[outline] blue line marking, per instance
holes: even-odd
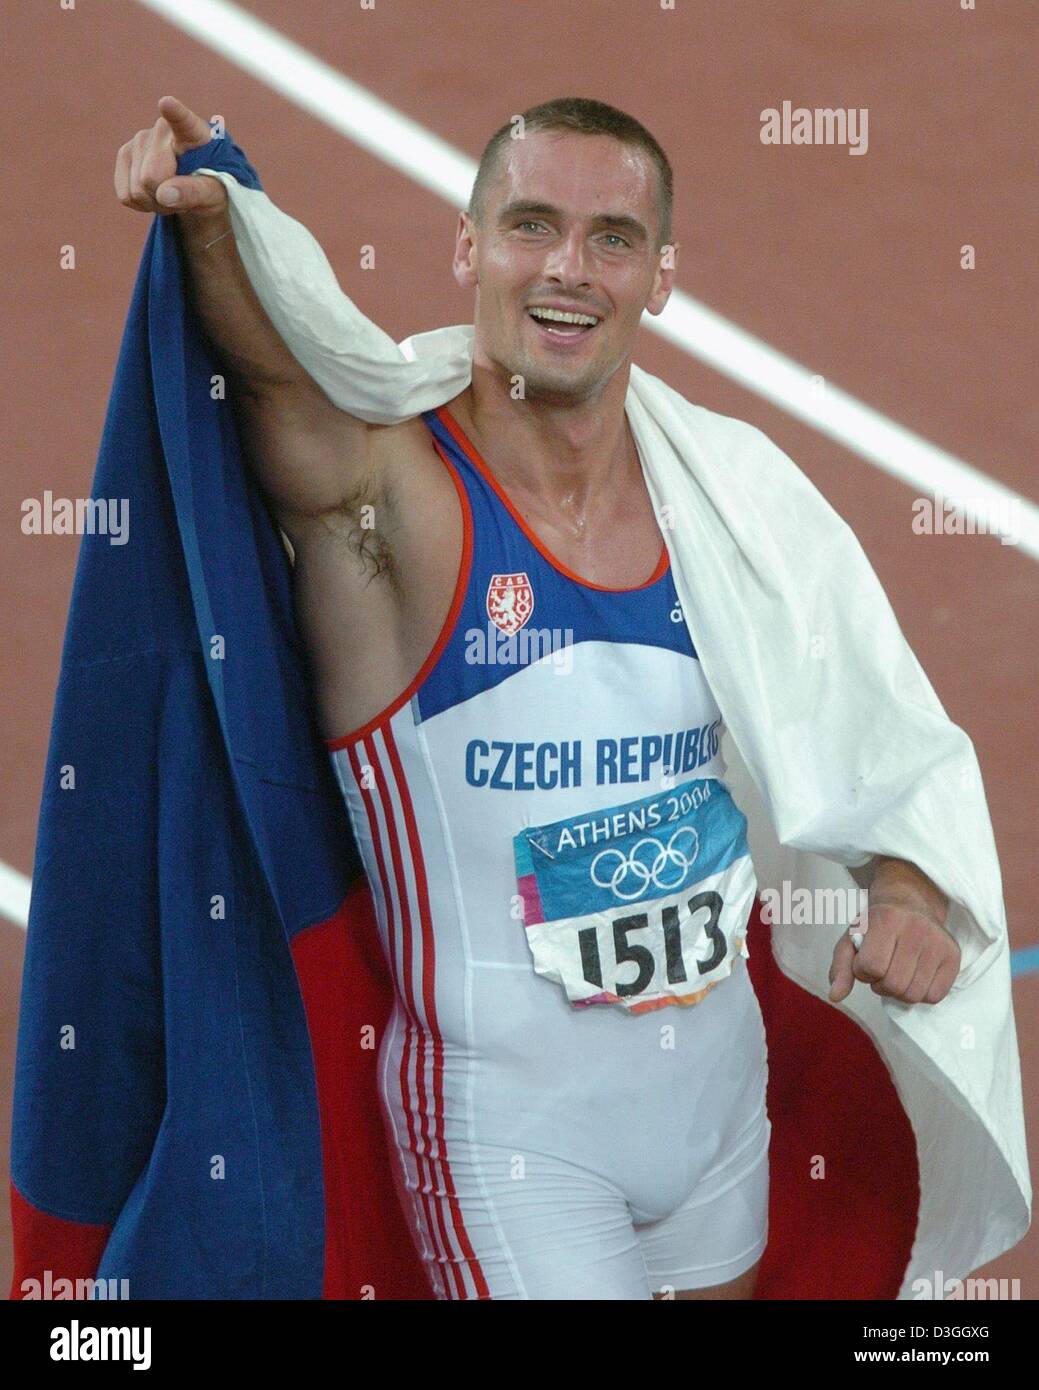
[[[1039,970],[1039,945],[1020,949],[1011,952],[1011,973],[1014,978]]]

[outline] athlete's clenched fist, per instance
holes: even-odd
[[[830,1001],[837,1003],[848,997],[856,981],[867,982],[875,993],[909,1003],[938,1003],[947,996],[960,971],[961,951],[954,938],[932,914],[928,904],[909,902],[871,902],[864,919],[855,924],[862,933],[862,949],[856,950],[849,931],[841,935],[832,959]]]
[[[148,213],[166,214],[171,212],[212,213],[220,211],[227,203],[227,191],[218,179],[204,175],[176,175],[177,158],[186,151],[206,144],[214,137],[209,123],[174,97],[165,96],[158,103],[161,116],[151,128],[140,131],[118,151],[114,175],[115,193],[124,205]]]

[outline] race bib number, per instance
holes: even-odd
[[[536,973],[562,986],[574,1007],[612,1003],[637,1014],[668,1005],[694,1005],[730,973],[735,956],[749,957],[744,936],[758,886],[746,839],[746,820],[719,779],[699,779],[634,802],[547,825],[527,827],[514,838],[514,853],[526,934]]]

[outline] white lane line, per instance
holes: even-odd
[[[466,205],[475,174],[476,162],[440,139],[267,24],[226,0],[137,0],[144,5],[386,163],[449,202]],[[228,113],[220,113],[233,129]]]
[[[957,505],[979,530],[1002,531],[1034,559],[1039,559],[1039,507],[1002,483],[870,407],[677,289],[660,316],[643,315],[644,326],[725,376],[766,399],[930,499],[937,493]],[[363,148],[455,207],[465,207],[478,164],[229,0],[138,0]]]
[[[979,469],[963,461],[851,395],[679,291],[673,292],[663,313],[655,321],[645,315],[643,321],[670,342],[809,425],[931,500],[937,493],[977,523],[979,531],[1006,533],[1006,545],[1016,544],[1034,559],[1039,559],[1039,506]]]
[[[27,877],[0,861],[0,914],[16,925],[26,928],[28,921],[31,880]]]

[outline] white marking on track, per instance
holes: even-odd
[[[0,861],[0,914],[16,925],[24,928],[28,921],[31,879]]]

